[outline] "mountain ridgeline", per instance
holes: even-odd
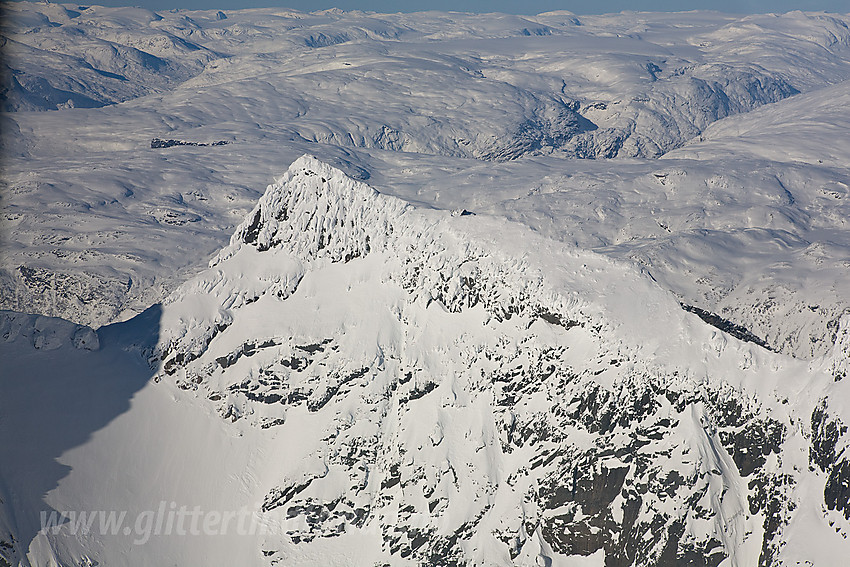
[[[375,545],[391,559],[421,565],[558,564],[569,556],[583,556],[605,565],[780,565],[784,549],[795,550],[813,535],[842,546],[850,525],[850,493],[845,489],[847,417],[834,401],[844,390],[849,331],[845,320],[832,355],[808,365],[726,335],[685,310],[647,277],[592,253],[555,247],[534,234],[498,221],[418,209],[379,192],[310,157],[303,157],[269,189],[207,271],[179,288],[165,304],[159,352],[162,379],[207,400],[223,419],[293,436],[313,431],[264,498],[262,512],[283,514],[282,538],[265,544],[273,565],[353,531],[380,535]],[[814,510],[822,521],[814,525],[800,522]],[[806,501],[815,486],[819,502]]]

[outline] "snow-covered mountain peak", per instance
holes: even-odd
[[[140,407],[124,419],[126,431],[140,432],[148,410],[167,417],[157,427],[171,432],[194,426],[239,444],[226,468],[249,471],[222,477],[203,460],[183,463],[169,490],[193,495],[196,484],[216,487],[205,502],[255,502],[253,512],[270,529],[233,547],[233,559],[252,548],[256,565],[324,565],[334,561],[353,565],[572,564],[662,565],[689,561],[705,566],[772,564],[809,558],[804,542],[819,541],[819,548],[844,549],[850,500],[841,487],[847,468],[842,428],[850,413],[841,401],[848,383],[833,362],[844,360],[846,320],[831,359],[816,365],[777,354],[731,336],[684,311],[674,297],[633,265],[570,246],[500,217],[416,206],[378,191],[315,158],[303,156],[268,189],[209,268],[177,288],[152,321],[131,322],[131,326],[155,325],[154,382],[138,395]],[[114,562],[123,548],[109,540],[100,552],[59,529],[43,545]],[[162,459],[175,452],[166,450],[140,462],[141,479],[161,474]],[[156,541],[136,551],[153,564],[168,556],[168,545]],[[111,357],[123,351],[119,332],[103,330]],[[125,505],[131,510],[156,508],[142,498]],[[129,498],[123,488],[110,496],[116,503]],[[182,421],[184,408],[192,408],[191,426]],[[167,499],[148,487],[145,498]]]
[[[218,304],[204,336],[212,336],[216,327],[232,320],[232,310],[252,303],[267,294],[286,299],[294,292],[305,274],[374,254],[380,255],[378,278],[399,284],[414,300],[435,301],[452,313],[479,306],[498,321],[517,315],[539,317],[567,328],[577,325],[592,327],[611,344],[620,343],[661,365],[702,356],[703,349],[735,351],[735,358],[752,360],[753,346],[719,333],[683,311],[675,297],[656,284],[644,270],[635,270],[631,264],[551,240],[519,224],[493,216],[418,207],[396,197],[383,194],[314,157],[299,157],[267,190],[231,237],[230,243],[210,261],[210,269],[183,285],[166,301],[170,304],[203,294]],[[683,329],[671,337],[658,338],[658,327]]]
[[[237,228],[228,246],[211,262],[211,266],[229,257],[245,245],[251,245],[262,251],[278,246],[284,246],[300,257],[316,257],[319,253],[335,261],[346,260],[366,254],[375,239],[385,236],[389,226],[406,208],[406,204],[397,198],[380,195],[372,188],[347,176],[341,171],[326,164],[311,156],[306,155],[294,161],[285,174],[269,187],[253,210]]]
[[[567,556],[618,557],[626,564],[663,564],[665,555],[705,557],[704,565],[744,565],[775,560],[786,544],[807,536],[790,529],[795,509],[811,510],[800,494],[826,478],[807,476],[813,407],[821,407],[821,421],[845,414],[842,405],[824,403],[836,384],[827,362],[812,366],[737,339],[685,312],[673,296],[631,265],[567,246],[500,218],[419,208],[377,191],[314,158],[302,157],[268,190],[209,269],[180,287],[164,306],[158,379],[189,391],[242,431],[271,430],[285,436],[314,432],[264,488],[263,513],[286,512],[283,538],[269,538],[264,545],[279,557],[309,562],[334,548],[334,538],[380,535],[354,562],[385,555],[433,564],[568,561]],[[841,460],[832,454],[822,457],[826,474]],[[841,510],[848,505],[839,494],[826,504]],[[831,541],[832,528],[817,533]]]
[[[518,315],[537,316],[564,327],[594,323],[599,328],[617,326],[633,345],[643,340],[643,349],[657,343],[642,322],[663,313],[673,317],[677,326],[684,316],[673,296],[659,288],[647,275],[634,271],[630,265],[549,240],[516,223],[495,217],[475,215],[466,210],[450,211],[418,208],[396,197],[381,194],[368,185],[315,158],[302,155],[265,193],[235,231],[228,246],[210,261],[210,269],[179,288],[166,302],[170,304],[211,290],[223,310],[217,310],[207,333],[231,318],[231,310],[246,305],[269,293],[284,299],[292,294],[305,273],[337,263],[344,264],[372,253],[380,255],[383,266],[378,277],[401,285],[414,300],[435,301],[452,313],[479,306],[499,321]],[[601,273],[616,274],[619,279],[609,278],[601,285]],[[632,302],[633,295],[640,294],[644,301]]]

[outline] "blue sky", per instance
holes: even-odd
[[[94,4],[111,6],[134,5],[159,10],[175,8],[202,9],[218,8],[229,9],[252,7],[284,6],[307,11],[333,7],[388,12],[430,10],[450,10],[474,12],[488,12],[495,11],[518,14],[532,14],[550,10],[569,10],[579,14],[615,12],[626,10],[659,11],[676,11],[702,9],[741,13],[782,12],[798,9],[816,11],[822,10],[843,13],[850,13],[850,0],[527,0],[521,1],[499,0],[247,0],[94,0]]]

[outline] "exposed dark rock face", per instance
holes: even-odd
[[[228,144],[229,142],[225,140],[221,140],[208,143],[195,142],[172,139],[168,139],[152,138],[150,145],[151,149],[162,149],[177,146],[199,146],[203,147],[208,146],[220,146]]]
[[[568,349],[537,349],[530,344],[516,351],[487,349],[469,363],[473,368],[486,361],[494,369],[475,383],[476,396],[493,396],[503,454],[529,450],[534,456],[505,482],[522,493],[524,519],[493,534],[515,560],[536,533],[558,554],[587,556],[603,550],[606,566],[653,565],[665,566],[684,565],[716,567],[730,552],[713,534],[699,540],[685,534],[691,521],[712,521],[716,514],[710,499],[730,490],[721,479],[736,474],[748,481],[748,492],[740,494],[745,512],[766,516],[761,565],[774,565],[775,541],[793,504],[787,498],[795,480],[772,472],[768,459],[781,451],[786,426],[762,414],[759,408],[719,390],[702,393],[674,386],[673,377],[632,376],[612,389],[593,382],[573,371]],[[467,565],[463,549],[488,522],[489,506],[482,506],[477,516],[446,536],[432,525],[454,504],[441,487],[463,485],[472,475],[455,462],[438,472],[433,464],[404,456],[415,449],[393,440],[387,445],[354,432],[350,425],[339,424],[325,436],[322,452],[350,471],[352,481],[344,499],[324,501],[309,494],[308,488],[323,481],[322,475],[280,485],[266,496],[263,511],[280,510],[304,527],[287,532],[294,543],[336,536],[365,524],[379,525],[388,553],[429,565]],[[425,378],[423,369],[409,366],[390,374],[376,367],[316,375],[317,369],[330,368],[339,346],[332,340],[291,346],[292,355],[263,370],[257,378],[232,385],[228,393],[256,402],[292,408],[304,405],[310,412],[332,412],[350,396],[384,401],[372,414],[374,433],[398,418],[385,414],[387,407],[398,407],[403,414],[444,386],[442,381]],[[733,463],[735,470],[723,470],[724,461],[682,468],[697,447],[671,447],[668,439],[679,439],[695,420],[702,435]],[[550,400],[545,411],[528,412],[520,409],[539,397]],[[368,475],[378,475],[380,496],[376,499],[369,491]],[[849,468],[838,466],[833,484],[840,487]],[[587,447],[573,441],[578,432],[594,440]],[[237,360],[258,348],[250,345],[234,352]],[[609,360],[604,365],[612,369],[629,361]],[[440,433],[430,439],[436,447],[443,441]],[[841,487],[827,495],[841,499]],[[494,496],[497,486],[489,486],[484,492]],[[724,485],[722,493],[715,492],[718,481]],[[265,341],[273,350],[284,346]]]
[[[850,520],[850,463],[845,458],[834,465],[831,470],[824,491],[824,500],[827,506],[831,510],[837,510],[841,511],[846,519]]]
[[[694,306],[682,304],[683,309],[699,316],[702,320],[711,325],[741,340],[754,343],[766,349],[772,350],[763,339],[756,336],[747,329],[742,326],[722,318],[719,316]]]
[[[828,412],[828,401],[823,399],[813,412],[811,424],[812,432],[812,445],[810,449],[810,462],[828,475],[824,490],[824,501],[828,510],[837,510],[842,513],[846,519],[850,520],[850,465],[845,450],[838,450],[837,447],[847,433],[848,427],[839,420],[830,416]]]

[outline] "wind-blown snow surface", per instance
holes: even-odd
[[[178,288],[159,309],[94,333],[64,322],[5,314],[3,352],[16,354],[1,387],[11,406],[2,423],[5,527],[12,561],[110,564],[217,563],[250,565],[407,564],[570,565],[580,559],[589,565],[747,565],[805,562],[826,566],[847,555],[850,506],[846,485],[847,362],[850,349],[850,321],[844,319],[833,352],[808,364],[737,340],[681,309],[677,299],[630,265],[553,241],[507,220],[414,207],[375,190],[310,157],[302,157],[265,194],[207,269]],[[41,490],[54,509],[156,510],[161,501],[225,512],[249,505],[266,532],[240,536],[155,537],[137,546],[130,535],[76,537],[69,529],[34,534]],[[43,430],[31,426],[35,384],[70,406],[93,397],[87,387],[104,389],[102,415],[92,418],[90,439],[42,449],[37,443],[67,416],[46,399]],[[25,480],[20,473],[59,455],[64,472],[54,466]],[[109,387],[91,368],[120,369]],[[66,360],[60,375],[43,370]]]
[[[0,555],[12,564],[453,565],[725,565],[834,564],[849,555],[850,467],[847,454],[850,269],[850,149],[846,142],[850,31],[847,17],[804,13],[742,17],[706,13],[520,16],[247,10],[218,13],[7,3],[2,32],[8,54],[3,120],[4,258],[0,280],[2,374],[0,378]],[[203,536],[155,535],[142,545],[135,534],[73,534],[72,525],[40,531],[40,511],[114,510],[142,520],[161,506],[227,514],[247,511],[264,530]]]

